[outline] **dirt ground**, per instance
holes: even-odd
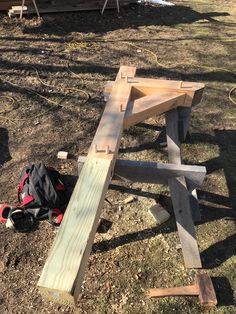
[[[77,173],[76,157],[87,152],[105,105],[102,94],[105,81],[114,79],[120,65],[134,65],[138,68],[137,74],[146,77],[159,77],[204,82],[206,86],[202,102],[194,108],[190,128],[190,135],[183,145],[183,160],[185,164],[206,165],[207,175],[203,185],[198,192],[202,220],[196,228],[204,271],[212,276],[220,305],[210,313],[236,313],[235,291],[236,287],[235,257],[236,249],[235,225],[236,213],[236,106],[229,100],[228,93],[235,83],[235,33],[236,9],[234,1],[200,1],[174,1],[178,6],[161,8],[137,5],[122,8],[119,17],[114,10],[108,11],[102,16],[97,12],[85,12],[45,15],[39,24],[33,16],[22,21],[10,19],[2,12],[0,17],[0,202],[17,203],[17,188],[21,169],[28,164],[42,162],[55,167],[68,178],[71,187]],[[45,221],[41,222],[36,230],[26,234],[12,232],[0,224],[1,245],[0,250],[0,313],[94,313],[98,314],[143,313],[147,314],[164,313],[209,313],[198,305],[197,299],[188,297],[149,299],[144,295],[147,288],[191,284],[197,271],[184,268],[181,251],[177,250],[178,239],[168,187],[148,184],[129,184],[113,182],[106,196],[112,204],[105,203],[101,217],[112,224],[106,233],[97,233],[90,258],[77,308],[61,306],[42,300],[36,285],[57,230]],[[120,152],[120,158],[142,160],[167,161],[167,150],[159,145],[164,139],[163,117],[155,117],[142,124],[124,131]],[[171,220],[160,226],[156,225],[147,209],[158,201],[171,213]],[[68,150],[73,158],[67,161],[56,160],[58,150]],[[124,199],[131,194],[137,198],[133,203],[124,206]]]

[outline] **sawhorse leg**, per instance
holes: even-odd
[[[176,219],[177,227],[182,249],[185,265],[188,268],[202,268],[199,251],[197,243],[195,231],[191,210],[189,193],[185,177],[181,176],[182,177],[171,178],[168,180],[170,188],[171,195],[174,211]],[[181,164],[181,150],[178,131],[178,112],[176,108],[166,113],[166,129],[168,150],[169,160],[170,163]]]
[[[192,108],[190,107],[178,107],[178,130],[179,138],[180,142],[183,142],[185,140],[189,127],[191,116],[191,112]]]
[[[103,14],[108,2],[108,0],[105,0],[101,13],[102,14]],[[118,14],[120,12],[119,1],[120,0],[116,0],[117,8]]]
[[[191,116],[192,107],[178,107],[178,129],[179,141],[182,142],[186,139],[186,137],[189,127]],[[192,212],[192,216],[194,221],[196,222],[201,221],[201,217],[199,207],[197,193],[196,189],[192,189],[187,180],[187,185],[189,192],[190,201]]]
[[[37,14],[38,18],[40,18],[40,16],[37,5],[35,0],[32,0],[33,4],[34,4],[35,10]],[[23,9],[25,4],[25,0],[22,0],[21,10],[20,15],[20,19],[22,19],[23,13]]]

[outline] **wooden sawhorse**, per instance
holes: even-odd
[[[105,92],[108,100],[103,114],[69,203],[64,217],[38,283],[39,288],[43,296],[58,303],[69,304],[77,301],[79,295],[84,273],[97,228],[101,211],[107,190],[113,175],[125,177],[133,181],[167,184],[170,186],[171,195],[185,266],[191,268],[201,268],[201,263],[193,221],[200,218],[197,203],[195,188],[202,184],[206,171],[205,167],[182,165],[180,141],[184,139],[186,135],[190,118],[191,106],[197,104],[201,99],[204,85],[199,83],[152,79],[135,77],[136,69],[132,67],[121,66],[115,81],[106,85]],[[143,121],[152,116],[165,113],[166,119],[166,128],[169,164],[117,160],[120,141],[123,129]],[[191,210],[191,204],[194,208],[193,214]]]

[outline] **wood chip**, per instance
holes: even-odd
[[[63,159],[66,160],[68,157],[68,152],[64,151],[59,151],[57,155],[58,160],[59,159]]]

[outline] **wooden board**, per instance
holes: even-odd
[[[189,191],[188,192],[186,181],[184,175],[176,178],[169,178],[169,184],[171,193],[171,197],[175,214],[177,227],[182,249],[185,265],[188,268],[202,268],[200,256],[197,243],[195,230],[193,222],[190,204]],[[166,127],[168,150],[169,162],[177,164],[181,164],[181,149],[179,140],[178,135],[178,113],[176,108],[166,113]]]
[[[145,95],[157,94],[155,93],[159,90],[168,92],[175,91],[181,93],[185,93],[186,95],[185,101],[182,104],[183,107],[188,107],[194,105],[200,101],[204,87],[204,84],[195,82],[180,81],[168,80],[158,80],[158,84],[155,79],[137,78],[137,82],[133,83],[134,90],[133,88],[133,93],[134,97]]]
[[[188,190],[187,190],[185,177],[181,177],[173,178],[169,179],[169,185],[171,193],[171,197],[173,205],[176,221],[179,236],[183,255],[185,267],[190,268],[202,268],[201,261],[199,251],[197,243],[196,236],[191,210]]]
[[[184,176],[187,178],[190,183],[192,188],[197,186],[201,186],[206,174],[206,168],[202,166],[183,165],[164,163],[149,162],[128,160],[121,160],[117,159],[115,165],[113,179],[116,180],[125,179],[131,182],[136,182],[156,184],[168,184],[168,179],[173,177]],[[80,172],[82,167],[86,160],[86,156],[79,156],[78,161]]]
[[[199,287],[196,285],[192,285],[190,286],[186,286],[167,288],[153,288],[148,291],[148,296],[151,297],[157,297],[176,296],[193,296],[191,295],[198,296],[199,294]]]
[[[130,81],[133,87],[131,98],[134,100],[142,97],[148,95],[156,94],[160,92],[175,92],[187,94],[186,95],[185,99],[181,106],[185,107],[189,107],[195,105],[201,101],[203,90],[205,85],[202,83],[170,80],[152,79],[145,78],[135,77],[135,79]],[[112,87],[113,83],[112,81],[108,81],[105,87],[104,94],[107,98],[109,94]]]
[[[148,118],[156,115],[160,115],[167,111],[172,110],[170,109],[175,108],[184,102],[185,98],[185,93],[169,92],[163,92],[159,91],[158,93],[142,97],[129,103],[126,113],[124,123],[124,127],[127,128],[131,126],[141,122]]]
[[[121,72],[123,76],[135,76],[135,68],[131,67],[121,67],[111,93],[111,96],[107,104],[96,133],[87,158],[74,190],[65,214],[64,218],[49,255],[38,283],[38,286],[43,296],[58,303],[69,304],[77,301],[79,295],[84,273],[98,223],[100,213],[108,186],[111,178],[120,141],[125,110],[128,103],[131,91],[131,85],[127,83],[126,79],[121,77]],[[110,149],[107,153],[103,150],[103,145],[109,145]],[[120,111],[120,106],[121,102],[123,107],[124,111]],[[97,145],[97,153],[94,149],[95,144]]]

